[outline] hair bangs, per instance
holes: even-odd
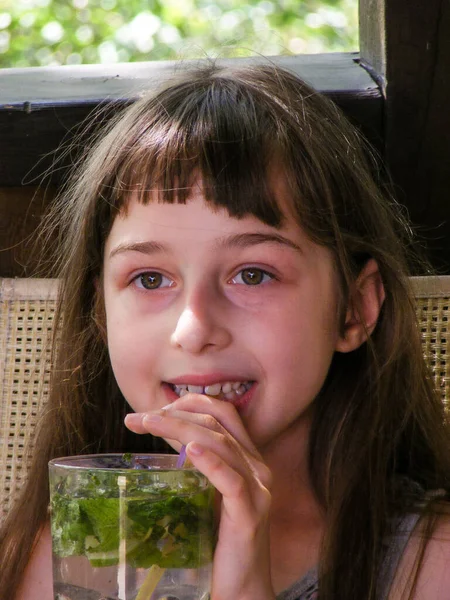
[[[214,206],[225,208],[231,216],[238,218],[251,214],[267,224],[277,227],[283,222],[283,214],[273,187],[272,177],[274,158],[281,155],[283,145],[270,113],[240,84],[226,79],[212,78],[207,82],[186,83],[175,90],[167,89],[154,98],[140,104],[138,121],[122,144],[122,149],[118,154],[112,172],[116,174],[114,181],[109,184],[116,208],[121,209],[132,197],[143,203],[154,201],[173,203],[185,203],[198,185],[206,200]]]

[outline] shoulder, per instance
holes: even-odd
[[[50,525],[46,524],[42,529],[39,534],[29,562],[26,568],[22,582],[15,600],[53,600],[52,567],[52,559],[51,540]]]
[[[450,587],[450,504],[445,502],[439,502],[436,507],[436,514],[423,517],[416,527],[406,548],[395,577],[394,583],[389,596],[389,600],[402,600],[407,597],[413,600],[448,600]],[[415,578],[417,577],[414,592],[410,595]]]

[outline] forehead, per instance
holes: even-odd
[[[105,252],[106,257],[117,245],[156,239],[163,241],[167,239],[179,244],[182,240],[200,244],[206,242],[214,243],[230,235],[250,233],[285,237],[294,244],[308,244],[306,236],[294,220],[287,216],[279,227],[268,225],[253,215],[238,217],[231,216],[225,208],[215,206],[206,200],[200,188],[194,188],[185,204],[161,202],[156,198],[145,204],[133,197],[127,202],[126,209],[120,212],[115,219],[106,243]]]

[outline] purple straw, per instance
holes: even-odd
[[[184,465],[186,458],[186,445],[183,445],[181,448],[178,458],[176,466],[178,467],[176,468],[182,468]]]

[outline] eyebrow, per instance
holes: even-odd
[[[218,239],[215,245],[220,248],[245,248],[267,243],[274,243],[279,245],[286,246],[298,252],[302,253],[301,247],[291,240],[280,234],[272,233],[245,233],[241,234],[236,234]]]
[[[279,234],[273,233],[244,233],[225,236],[216,240],[215,246],[220,249],[237,248],[246,248],[267,243],[273,243],[290,248],[297,252],[302,253],[301,247],[291,240]],[[160,253],[168,253],[169,249],[166,245],[153,241],[143,241],[141,242],[132,242],[120,244],[111,250],[110,254],[110,258],[122,253],[131,252],[138,252],[148,255]]]
[[[111,250],[109,257],[111,258],[119,254],[130,252],[137,252],[142,253],[148,255],[159,253],[164,253],[168,251],[167,247],[160,243],[152,241],[143,241],[141,242],[130,242],[120,244]]]

